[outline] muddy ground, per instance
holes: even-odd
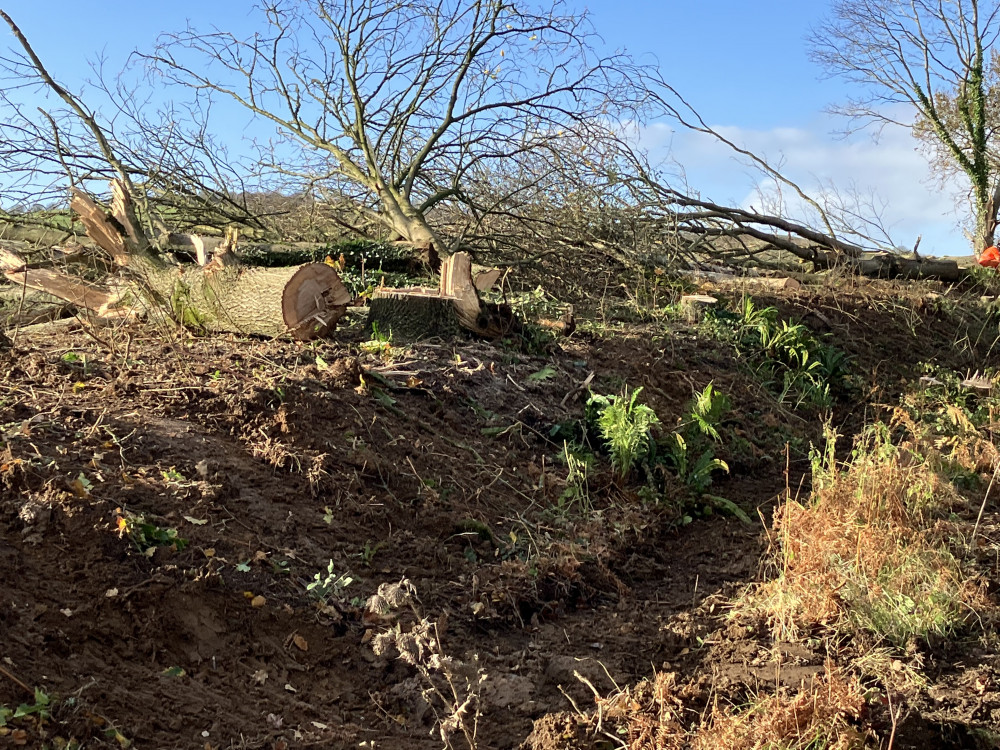
[[[583,312],[576,334],[544,344],[439,341],[375,352],[360,322],[315,345],[190,335],[134,327],[90,333],[80,327],[41,337],[21,335],[0,356],[0,705],[34,704],[36,688],[52,701],[46,712],[13,719],[0,732],[0,746],[107,748],[438,748],[449,707],[427,691],[434,686],[450,698],[448,683],[374,647],[382,634],[427,619],[449,664],[459,703],[475,685],[464,717],[480,748],[601,747],[601,738],[577,736],[573,716],[591,709],[594,699],[662,670],[676,672],[695,689],[692,707],[799,682],[821,672],[829,653],[801,644],[780,645],[726,619],[726,602],[761,574],[772,505],[786,490],[808,492],[808,446],[821,436],[820,414],[781,406],[729,348],[682,322],[659,325]],[[675,425],[692,395],[711,381],[733,401],[722,456],[732,469],[711,490],[738,503],[757,523],[646,502],[636,486],[616,482],[605,460],[590,469],[586,496],[568,495],[562,438],[582,417],[589,373],[596,393],[639,387],[665,426]],[[833,421],[843,434],[854,434],[931,361],[963,371],[997,364],[992,343],[961,328],[946,289],[871,282],[761,299],[801,318],[853,354],[855,388],[836,403]],[[892,739],[895,747],[984,747],[978,729],[1000,726],[1000,659],[971,639],[933,657],[934,684],[909,706]],[[412,601],[387,612],[366,605],[381,585],[404,581]],[[320,601],[308,584],[327,571],[352,578]],[[869,720],[883,745],[892,730],[877,703]],[[982,525],[989,544],[998,543],[992,505]]]

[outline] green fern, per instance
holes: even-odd
[[[608,450],[614,468],[621,478],[626,478],[632,471],[649,453],[653,444],[650,427],[660,422],[652,408],[638,402],[638,397],[642,390],[641,386],[630,395],[616,396],[592,395],[587,404],[588,420],[595,424]]]

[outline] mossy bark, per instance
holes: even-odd
[[[383,335],[391,335],[393,343],[409,342],[436,337],[453,337],[465,331],[460,321],[452,299],[435,296],[423,296],[403,293],[381,292],[370,300],[368,325]]]
[[[334,272],[323,264],[306,264],[301,266],[278,268],[261,268],[234,266],[218,269],[204,267],[143,269],[142,281],[169,309],[177,321],[194,329],[212,332],[234,332],[271,337],[289,335],[302,340],[324,335],[345,314],[347,298],[329,286],[313,290],[291,291],[294,296],[305,295],[307,306],[313,307],[300,316],[289,312],[291,286],[303,275],[317,271],[326,275]]]

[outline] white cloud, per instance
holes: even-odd
[[[920,248],[928,254],[966,255],[970,250],[960,226],[965,217],[964,209],[956,208],[966,189],[956,180],[943,187],[934,177],[907,128],[886,127],[877,142],[866,132],[844,139],[830,134],[839,124],[830,116],[817,116],[810,127],[777,127],[767,130],[753,130],[730,125],[713,126],[722,136],[764,158],[817,200],[834,194],[872,196],[874,204],[882,206],[882,220],[896,244],[911,247],[919,234],[923,236]],[[761,208],[761,192],[766,192],[770,182],[727,147],[710,136],[656,122],[641,129],[638,142],[649,151],[654,162],[661,158],[677,164],[683,171],[690,189],[716,202]],[[786,210],[792,219],[806,211],[799,199],[786,201]]]

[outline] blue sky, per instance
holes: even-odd
[[[569,0],[567,8],[587,8],[608,49],[625,49],[641,59],[658,62],[664,77],[697,108],[707,122],[733,140],[782,165],[787,174],[812,192],[821,193],[833,183],[842,192],[876,193],[895,243],[909,247],[921,233],[923,252],[941,254],[966,254],[968,246],[959,226],[962,217],[955,209],[962,185],[937,186],[907,131],[885,132],[877,145],[868,133],[844,140],[832,134],[844,123],[823,113],[826,107],[843,100],[851,89],[841,82],[829,79],[809,60],[804,36],[823,19],[829,3],[774,0],[752,3],[741,0],[667,0],[656,3],[633,0]],[[22,28],[55,77],[75,89],[88,74],[87,62],[104,53],[112,71],[122,64],[133,47],[149,47],[160,32],[181,29],[189,19],[202,29],[215,25],[236,32],[249,30],[252,3],[233,0],[179,0],[137,3],[133,0],[104,0],[98,4],[64,0],[5,0],[3,7]],[[669,158],[680,164],[691,188],[718,202],[761,207],[757,176],[720,147],[701,136],[676,130],[668,123],[654,123],[643,131],[643,142],[657,158]]]

